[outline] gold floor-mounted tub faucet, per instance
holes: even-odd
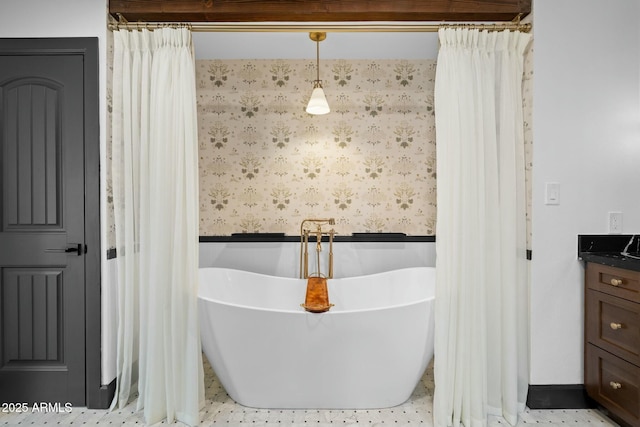
[[[335,225],[335,219],[330,218],[326,219],[306,219],[302,221],[300,228],[301,241],[300,254],[300,277],[307,279],[307,288],[306,292],[305,303],[301,305],[305,310],[316,313],[328,311],[334,304],[329,303],[327,284],[327,278],[333,278],[333,239],[336,231],[332,228],[326,232],[322,230],[322,225]],[[309,237],[313,233],[316,237],[317,272],[309,275],[308,258],[308,249]],[[322,250],[322,239],[323,235],[329,235],[329,248],[328,273],[325,277],[321,272],[320,254]],[[315,229],[304,228],[306,223],[314,223]]]

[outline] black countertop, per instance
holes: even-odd
[[[591,262],[636,271],[640,271],[640,235],[578,235],[578,257],[586,262]]]

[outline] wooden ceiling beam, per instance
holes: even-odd
[[[470,22],[481,21],[498,22],[511,21],[519,16],[524,17],[530,13],[532,0],[109,0],[109,13],[117,19],[120,15],[130,22],[334,22],[387,21],[445,22]]]

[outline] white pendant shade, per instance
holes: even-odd
[[[317,115],[321,115],[329,113],[330,109],[323,90],[321,86],[314,88],[310,99],[306,108],[306,112],[310,114]]]

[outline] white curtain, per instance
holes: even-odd
[[[459,426],[474,427],[487,425],[487,416],[493,414],[502,416],[514,426],[526,403],[529,367],[528,284],[526,253],[524,157],[522,95],[523,55],[531,36],[518,32],[494,32],[450,28],[439,30],[440,48],[436,69],[435,100],[437,154],[437,223],[435,371],[434,421],[437,427]]]
[[[166,419],[169,423],[177,420],[193,426],[199,424],[199,410],[204,400],[203,371],[197,310],[198,266],[198,175],[195,67],[191,34],[187,28],[165,28],[152,31],[114,31],[113,75],[112,165],[118,275],[117,389],[112,408],[126,406],[137,395],[137,410],[144,409],[145,421],[150,424]]]

